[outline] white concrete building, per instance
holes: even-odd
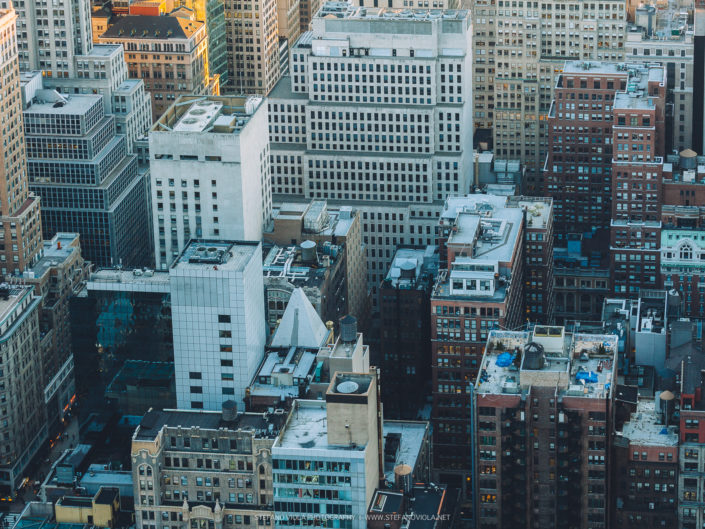
[[[269,145],[267,133],[267,110],[260,97],[185,96],[178,99],[153,126],[149,133],[152,207],[156,267],[165,270],[191,238],[209,238],[235,240],[261,240],[264,226],[272,219],[272,205],[269,169]]]
[[[197,240],[191,242],[170,269],[170,281],[177,405],[178,409],[202,409],[214,411],[221,410],[224,401],[233,400],[243,410],[245,391],[263,359],[267,331],[264,309],[264,291],[262,275],[262,250],[260,242],[239,242],[216,240]]]
[[[290,77],[281,79],[270,95],[269,101],[272,178],[274,193],[286,194],[289,202],[293,196],[355,203],[363,218],[363,234],[371,264],[369,280],[374,287],[383,279],[397,245],[421,238],[419,244],[431,244],[437,217],[447,196],[467,194],[472,183],[472,152],[471,19],[467,10],[445,12],[424,10],[354,7],[344,3],[328,2],[313,20],[312,31],[303,34],[290,51]]]

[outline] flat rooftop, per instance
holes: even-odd
[[[122,44],[94,44],[90,51],[87,54],[78,56],[79,59],[94,57],[108,57],[116,53],[119,53],[122,48]]]
[[[238,413],[234,421],[224,421],[221,412],[197,410],[185,410],[168,409],[164,410],[151,410],[146,413],[133,435],[133,440],[154,440],[163,427],[176,428],[188,428],[197,427],[203,430],[217,430],[224,427],[230,430],[252,430],[256,432],[268,432],[264,436],[269,437],[268,427],[270,423],[274,425],[273,434],[279,431],[286,419],[286,414],[268,414],[267,420],[262,413]]]
[[[41,278],[48,270],[65,262],[71,256],[80,250],[74,246],[80,234],[72,233],[57,233],[52,239],[43,241],[43,253],[41,258],[31,268],[23,273],[23,277],[28,278],[30,273],[35,278]]]
[[[567,333],[563,327],[553,326],[537,326],[531,331],[491,331],[475,385],[478,394],[520,394],[531,386],[545,386],[556,387],[559,393],[569,396],[588,398],[608,398],[617,368],[616,357],[618,348],[617,335],[606,334]]]
[[[301,92],[294,92],[292,89],[292,84],[291,77],[287,75],[280,78],[280,79],[267,97],[271,100],[280,99],[296,99],[304,101],[308,101],[308,94]],[[277,101],[269,101],[275,103]]]
[[[395,288],[415,288],[425,283],[421,282],[423,271],[433,272],[434,259],[436,246],[428,246],[424,248],[398,248],[395,254],[385,279]],[[431,281],[433,277],[429,276],[426,280]]]
[[[159,119],[152,127],[151,132],[161,132],[200,133],[207,132],[225,134],[239,134],[263,102],[263,98],[258,96],[180,96],[176,101]]]
[[[655,403],[653,399],[649,399],[639,398],[636,412],[632,413],[629,420],[624,423],[621,435],[633,444],[648,446],[662,446],[667,447],[674,446],[678,446],[679,437],[675,426],[665,426],[661,417],[656,411]]]
[[[169,292],[169,287],[170,279],[168,271],[162,271],[147,269],[138,269],[130,270],[106,268],[97,270],[96,272],[92,273],[86,283],[86,290],[140,291],[147,292]]]
[[[325,401],[313,400],[296,400],[290,415],[289,421],[276,442],[273,448],[292,449],[311,449],[345,451],[350,452],[363,451],[365,446],[352,447],[329,445],[327,437],[327,410]]]
[[[527,229],[540,228],[545,228],[552,215],[552,199],[548,198],[541,198],[518,196],[520,197],[509,197],[508,202],[509,204],[520,208],[526,212]]]
[[[408,421],[386,420],[383,423],[383,432],[385,439],[385,443],[388,434],[397,434],[401,435],[399,447],[395,461],[393,463],[385,461],[384,466],[385,479],[391,483],[394,483],[394,468],[402,464],[409,465],[413,470],[416,466],[419,454],[421,452],[428,425],[424,422],[416,421]]]
[[[472,258],[507,263],[512,259],[516,247],[520,229],[523,223],[523,216],[522,211],[516,208],[502,208],[492,210],[488,209],[482,214],[474,212],[462,212],[458,214],[455,224],[455,229],[448,238],[447,245],[466,246],[472,248]]]
[[[566,61],[563,70],[563,74],[587,74],[585,73],[600,75],[627,75],[627,71],[626,71],[623,63],[595,61]]]
[[[277,351],[271,351],[267,353],[262,365],[249,389],[252,396],[279,397],[283,400],[287,398],[297,398],[299,394],[299,381],[306,378],[313,370],[316,359],[316,352],[303,348],[292,347],[287,350]]]
[[[4,296],[0,295],[0,323],[2,326],[2,335],[10,328],[6,326],[5,321],[18,307],[22,302],[26,296],[30,296],[34,288],[33,286],[18,285],[3,283],[0,286],[0,291],[3,291],[7,293],[7,299],[3,299]]]
[[[242,271],[253,257],[260,251],[260,242],[237,241],[200,240],[191,240],[172,265],[172,269],[187,270],[193,270],[206,268],[214,268],[219,270],[236,271]]]
[[[263,273],[265,281],[270,278],[284,278],[296,286],[309,287],[319,287],[325,282],[328,269],[334,269],[342,251],[341,246],[325,243],[315,248],[316,256],[316,261],[305,261],[301,246],[282,247],[274,245],[268,253],[263,262]]]
[[[648,86],[650,82],[664,82],[664,71],[662,67],[648,67],[629,65],[627,66],[629,74],[627,81],[626,92],[616,92],[614,102],[614,109],[639,109],[647,110],[655,108],[654,97],[648,95]]]
[[[36,90],[31,105],[22,112],[29,115],[36,114],[54,114],[61,115],[66,114],[81,115],[85,113],[97,104],[102,104],[102,96],[90,94],[60,94],[53,90],[46,89]]]
[[[462,20],[468,17],[468,10],[460,10],[422,9],[398,9],[382,7],[376,8],[355,7],[345,2],[325,2],[314,18],[336,18],[370,20],[402,20],[411,22],[418,21],[426,21],[442,19],[445,20]]]

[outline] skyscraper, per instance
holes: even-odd
[[[260,242],[242,242],[195,239],[187,246],[170,269],[170,284],[172,299],[172,318],[174,334],[174,357],[176,374],[177,404],[180,409],[202,409],[214,411],[221,410],[224,401],[233,400],[241,410],[244,405],[245,391],[263,359],[267,330],[264,308],[264,291],[262,273],[262,251]]]
[[[24,117],[28,160],[28,171],[32,189],[43,197],[43,225],[46,236],[52,237],[58,232],[80,233],[83,256],[98,266],[121,265],[135,267],[151,263],[146,176],[138,172],[136,156],[127,154],[126,137],[116,134],[114,117],[105,114],[102,95],[63,95],[53,90],[41,89],[41,83],[28,82],[24,85],[26,106]]]
[[[362,213],[362,233],[370,262],[368,281],[375,289],[383,279],[398,244],[433,245],[437,219],[447,195],[466,195],[472,182],[472,118],[470,17],[468,11],[442,12],[355,7],[338,3],[325,4],[313,20],[313,30],[302,35],[291,50],[290,77],[283,78],[269,96],[270,133],[273,193],[353,203]]]
[[[540,169],[544,161],[547,137],[546,118],[550,108],[555,80],[566,60],[623,60],[626,34],[626,4],[618,0],[610,0],[600,3],[562,3],[553,1],[541,2],[499,0],[495,2],[476,0],[471,4],[476,29],[473,41],[474,59],[475,119],[484,126],[493,128],[494,153],[500,159],[521,160],[527,171],[524,192],[528,194],[539,194],[542,175]]]
[[[89,0],[58,0],[49,6],[38,6],[25,2],[13,2],[9,0],[0,0],[0,8],[9,8],[11,4],[16,4],[17,14],[17,37],[19,52],[19,66],[22,71],[39,70],[45,71],[47,77],[69,78],[76,77],[76,56],[88,54],[92,45],[91,9]]]
[[[267,95],[279,80],[280,74],[279,40],[277,0],[262,0],[258,2],[242,2],[238,0],[225,0],[226,34],[228,66],[228,91],[232,93]]]
[[[272,208],[269,166],[266,109],[260,97],[212,97],[184,96],[166,111],[149,132],[153,227],[156,252],[155,258],[157,268],[166,269],[191,238],[208,238],[238,240],[261,240],[264,226],[272,219]]]
[[[10,273],[21,273],[36,261],[41,251],[42,238],[39,200],[29,191],[26,162],[25,140],[22,119],[22,96],[18,63],[16,29],[16,16],[13,10],[0,9],[0,97],[4,102],[0,120],[0,222],[2,226],[0,233],[0,272],[4,275]]]

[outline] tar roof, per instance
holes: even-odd
[[[202,27],[204,23],[173,16],[161,16],[130,15],[121,17],[101,35],[102,40],[114,38],[123,39],[131,38],[136,39],[180,39],[189,38]]]

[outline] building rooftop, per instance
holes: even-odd
[[[365,446],[358,446],[354,448],[347,446],[328,445],[327,412],[326,402],[321,400],[295,400],[288,422],[275,443],[274,448],[289,449],[310,449],[361,452],[361,456]],[[310,453],[314,455],[315,451]]]
[[[274,438],[286,420],[286,414],[282,413],[265,414],[259,413],[238,413],[233,421],[225,421],[221,412],[197,410],[165,410],[151,410],[146,413],[133,435],[133,440],[152,441],[164,427],[173,428],[199,428],[203,430],[216,430],[223,428],[230,430],[248,430],[253,431],[256,437]],[[274,425],[270,431],[270,425]]]
[[[243,271],[248,263],[260,250],[260,243],[251,241],[195,240],[191,240],[174,262],[171,269],[178,270],[194,270],[207,268],[215,270],[232,271]]]
[[[555,387],[564,395],[585,398],[608,398],[616,373],[617,336],[610,334],[565,333],[565,327],[537,326],[531,331],[491,331],[476,383],[476,392],[483,394],[519,394],[532,386],[544,386]]]
[[[316,352],[303,348],[290,347],[292,348],[275,351],[271,351],[266,354],[264,360],[249,389],[250,395],[254,397],[279,397],[282,402],[291,399],[300,397],[300,381],[307,380],[309,375],[313,372],[316,359]]]
[[[202,96],[190,95],[188,96],[180,96],[176,101],[159,119],[152,127],[151,132],[172,132],[200,134],[206,132],[224,134],[239,134],[262,104],[263,98],[258,96]]]
[[[284,248],[274,245],[268,253],[263,262],[263,272],[265,281],[269,278],[283,278],[294,285],[302,287],[320,287],[325,281],[328,276],[328,270],[335,268],[342,250],[340,246],[334,245],[327,241],[322,244],[319,251],[317,246],[311,247],[311,240],[298,245]],[[303,247],[308,246],[310,250],[309,254]]]
[[[108,44],[104,43],[102,44],[94,44],[87,54],[78,56],[79,59],[96,58],[110,57],[111,56],[120,53],[122,49],[122,45],[118,44]]]
[[[48,89],[38,89],[34,94],[31,106],[27,107],[23,112],[28,115],[36,114],[79,115],[83,115],[97,104],[102,105],[103,96],[90,94],[61,94],[54,90]]]
[[[53,239],[43,241],[43,253],[39,260],[29,269],[23,273],[23,277],[30,279],[33,278],[40,278],[53,267],[61,265],[63,263],[76,252],[80,250],[75,245],[80,235],[76,233],[60,233],[54,235]]]
[[[169,292],[169,287],[170,279],[168,271],[148,270],[141,269],[127,270],[114,268],[108,269],[100,269],[90,275],[86,283],[87,290],[133,290],[149,292]]]
[[[552,210],[553,202],[551,198],[545,197],[512,196],[508,198],[508,205],[514,207],[518,207],[526,212],[526,221],[528,229],[542,228],[546,228],[548,223],[552,216]]]
[[[569,61],[566,61],[563,70],[563,74],[585,74],[587,73],[597,75],[627,75],[623,64],[614,62],[590,61],[582,61],[573,60]]]
[[[666,426],[660,413],[656,411],[655,401],[650,399],[639,398],[636,412],[631,414],[630,419],[624,423],[621,436],[628,439],[632,444],[646,446],[678,446],[678,434],[675,426]],[[617,435],[621,435],[618,431]]]
[[[467,253],[475,259],[487,261],[510,262],[515,250],[523,220],[522,212],[514,208],[495,209],[490,206],[487,210],[472,212],[465,211],[458,214],[453,230],[448,238],[447,245],[453,245],[467,247]]]
[[[292,87],[291,76],[282,76],[268,95],[268,99],[295,99],[308,101],[308,93],[293,92]]]
[[[438,269],[438,257],[435,246],[430,245],[425,247],[409,248],[399,247],[396,252],[385,280],[391,286],[395,288],[410,289],[424,288],[426,284],[433,280],[433,278]]]
[[[117,18],[113,24],[99,37],[103,39],[129,39],[152,40],[188,39],[204,25],[202,22],[174,16],[125,15]]]
[[[384,467],[385,479],[391,483],[395,483],[394,470],[397,466],[402,464],[407,465],[414,469],[423,446],[425,436],[428,430],[428,423],[419,421],[408,421],[386,420],[383,423],[383,433],[385,441],[385,458]],[[398,449],[394,452],[395,456],[393,461],[387,461],[387,442],[392,439],[398,439]]]
[[[445,20],[461,20],[468,17],[468,10],[414,9],[370,8],[352,6],[346,2],[331,1],[324,3],[314,18],[322,18],[326,19],[333,18],[355,19],[366,20],[401,20],[413,22],[416,21],[427,21],[440,19]]]
[[[28,296],[31,296],[34,289],[34,286],[2,283],[0,285],[0,336],[5,334],[13,325],[16,320],[22,313],[24,309],[20,308],[23,304]],[[37,302],[40,298],[34,298]]]
[[[304,292],[302,288],[296,288],[292,293],[281,320],[271,340],[270,347],[281,348],[299,347],[317,349],[325,344],[330,333]]]
[[[647,110],[655,108],[654,97],[649,95],[648,88],[649,83],[654,82],[665,83],[664,72],[664,68],[655,66],[647,67],[636,65],[622,65],[629,73],[625,92],[616,92],[613,107],[615,110],[622,109],[640,109]]]

